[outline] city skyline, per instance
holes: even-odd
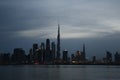
[[[82,46],[85,42],[86,48],[86,55],[89,59],[90,58],[94,55],[100,57],[98,58],[102,58],[107,50],[115,54],[116,51],[120,52],[120,43],[119,45],[120,37],[119,39],[120,30],[119,25],[120,27],[120,18],[119,14],[120,12],[119,5],[120,1],[118,0],[106,0],[102,1],[98,0],[90,0],[92,1],[86,0],[75,0],[77,1],[69,0],[50,0],[52,1],[46,0],[39,0],[41,1],[35,0],[36,1],[28,0],[20,0],[22,1],[16,0],[10,0],[12,1],[7,0],[3,1],[4,0],[0,0],[0,7],[1,5],[0,12],[0,41],[0,52],[8,52],[12,53],[12,50],[16,47],[21,47],[28,51],[30,47],[33,43],[38,43],[44,42],[48,38],[56,43],[57,43],[56,38],[57,34],[56,33],[57,26],[56,28],[57,22],[58,19],[61,27],[61,51],[65,50],[66,48],[69,52],[71,54],[78,50],[82,50]]]
[[[60,49],[56,49],[56,45],[55,43],[50,41],[50,39],[46,39],[46,43],[44,43],[42,42],[40,45],[36,43],[33,44],[32,48],[29,49],[29,53],[27,55],[24,49],[22,48],[14,48],[13,52],[12,54],[8,53],[0,53],[0,65],[120,65],[120,53],[118,52],[117,52],[113,55],[110,51],[106,51],[106,53],[102,59],[98,59],[97,56],[94,56],[90,59],[86,58],[86,53],[85,44],[83,44],[83,50],[81,51],[77,50],[75,53],[71,54],[71,56],[67,55],[70,53],[66,49],[62,51],[61,50],[59,54],[58,55],[58,50]],[[59,34],[59,26],[58,28],[58,36]],[[57,41],[59,39],[60,41],[60,38],[57,37]],[[57,44],[57,46],[60,46],[60,44]],[[46,44],[46,47],[45,45]]]
[[[78,50],[71,54],[69,52],[67,49],[62,50],[64,51],[59,50],[61,49],[60,42],[61,41],[60,36],[60,24],[58,24],[58,29],[57,36],[56,41],[57,39],[57,43],[53,42],[55,41],[50,42],[52,41],[48,38],[46,39],[46,43],[42,42],[40,44],[34,43],[33,45],[29,50],[28,54],[26,54],[26,51],[22,48],[14,48],[13,53],[2,53],[1,51],[0,56],[0,65],[29,65],[27,64],[34,65],[65,65],[63,64],[68,65],[119,65],[120,63],[120,53],[116,51],[116,53],[115,53],[113,57],[113,55],[110,51],[106,51],[106,55],[103,55],[105,56],[100,59],[96,57],[98,56],[93,55],[91,59],[87,58],[86,55],[86,48],[84,43],[82,49],[83,50]]]

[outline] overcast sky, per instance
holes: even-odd
[[[57,29],[58,23],[60,24],[61,32],[61,51],[65,49],[66,49],[70,52],[68,53],[73,53],[77,50],[82,50],[82,44],[86,43],[86,47],[87,57],[90,57],[94,55],[101,57],[105,56],[105,51],[108,50],[112,52],[113,54],[117,51],[119,51],[120,53],[120,36],[119,38],[120,32],[120,0],[0,0],[0,52],[13,52],[12,50],[16,47],[21,47],[25,49],[27,53],[30,47],[31,48],[33,43],[37,43],[40,44],[41,42],[45,42],[46,38],[52,39],[51,40],[51,42],[54,41],[56,42],[57,34]]]

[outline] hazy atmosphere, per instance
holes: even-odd
[[[116,50],[120,52],[120,36],[119,38],[120,32],[120,0],[0,0],[0,52],[8,52],[12,53],[14,48],[18,48],[19,47],[25,49],[26,53],[28,52],[29,48],[31,48],[33,43],[37,43],[40,45],[41,42],[45,42],[47,37],[48,38],[52,41],[56,42],[57,34],[58,23],[60,24],[61,50],[67,49],[69,52],[69,54],[74,53],[78,50],[82,50],[82,46],[85,42],[86,48],[86,56],[90,58],[94,55],[98,57],[102,57],[105,56],[105,51],[107,50],[115,54]]]

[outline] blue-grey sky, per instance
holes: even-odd
[[[40,44],[41,42],[45,42],[46,38],[50,38],[51,40],[56,42],[57,32],[57,25],[59,22],[61,29],[61,47],[62,47],[61,51],[64,49],[68,49],[69,53],[73,53],[77,50],[82,50],[82,44],[85,43],[86,47],[87,57],[91,57],[91,56],[95,55],[99,57],[103,57],[105,55],[105,51],[108,50],[115,54],[116,51],[120,51],[120,36],[119,38],[120,32],[120,0],[0,0],[0,52],[11,52],[12,54],[12,50],[16,47],[23,47],[26,51],[27,52],[29,48],[31,48],[33,43],[37,43]]]

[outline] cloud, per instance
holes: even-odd
[[[11,42],[14,38],[14,40],[19,39],[23,39],[30,40],[32,41],[33,39],[48,38],[56,39],[57,35],[57,24],[59,23],[61,27],[61,38],[64,39],[77,39],[84,39],[87,43],[91,39],[93,40],[98,38],[102,40],[100,44],[96,41],[97,44],[102,46],[102,42],[113,45],[117,43],[119,43],[120,21],[120,4],[119,6],[120,0],[33,0],[0,0],[0,37],[3,39],[0,42],[2,46],[2,41],[9,43],[8,42],[7,40],[11,39]],[[111,43],[108,38],[113,39],[115,40],[112,40],[117,42]],[[90,43],[95,45],[94,41]],[[101,39],[103,39],[108,39],[105,41]]]
[[[48,10],[46,10],[46,8],[39,6],[40,5],[41,5],[43,4],[38,1],[38,3],[36,1],[32,2],[34,1],[30,2],[32,1],[28,2],[30,1],[13,1],[9,3],[9,1],[5,2],[5,0],[3,4],[1,2],[0,7],[0,13],[1,11],[0,15],[1,19],[0,17],[0,29],[3,31],[17,31],[31,29],[39,27],[44,27],[50,25],[54,22],[53,20],[55,19],[51,17],[54,17],[50,15],[52,14],[49,14]],[[38,4],[39,3],[39,5]]]
[[[1,9],[0,9],[2,13],[0,15],[2,17],[0,20],[1,20],[0,27],[1,25],[1,30],[19,31],[24,30],[34,29],[40,27],[47,27],[56,25],[57,21],[58,18],[60,22],[63,25],[71,26],[72,24],[72,27],[89,27],[90,29],[94,28],[107,27],[103,25],[102,26],[101,21],[108,18],[109,19],[113,19],[119,18],[118,14],[119,8],[116,8],[117,4],[116,6],[117,0],[115,4],[112,4],[113,1],[106,1],[108,0],[103,1],[99,1],[91,0],[93,1],[83,0],[79,0],[75,1],[69,0],[71,1],[65,0],[67,1],[63,0],[59,1],[60,0],[54,0],[48,1],[50,0],[45,0],[37,1],[39,0],[31,1],[26,0],[24,1],[18,1],[12,0],[12,2],[8,1],[3,1],[1,4]]]
[[[56,38],[57,32],[57,28],[55,27],[51,28],[46,27],[48,28],[44,27],[43,28],[33,29],[27,30],[17,31],[16,34],[17,34],[16,37],[19,36],[17,37],[21,37],[34,38],[38,38],[36,39],[45,38]],[[55,29],[56,28],[56,31]]]

